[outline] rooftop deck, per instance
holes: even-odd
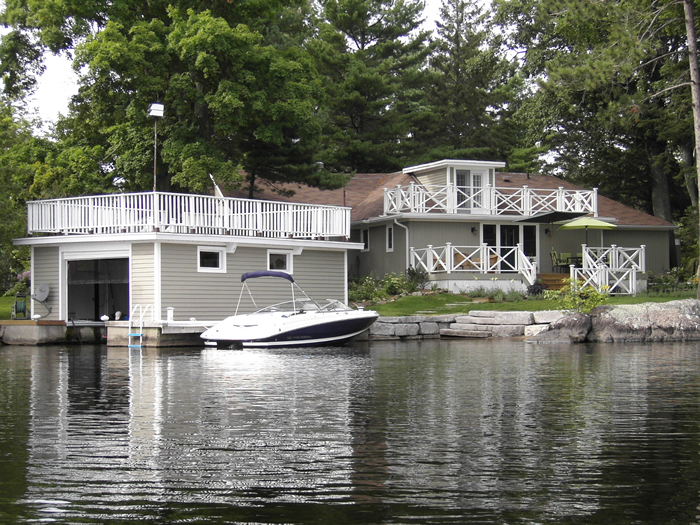
[[[297,204],[266,201],[156,192],[117,194],[33,201],[27,203],[28,213],[27,229],[29,234],[100,234],[157,232],[258,237],[320,239],[336,238],[347,239],[350,235],[350,208],[331,206]]]
[[[573,190],[560,187],[556,189],[535,189],[524,186],[520,188],[499,188],[488,186],[481,188],[462,187],[453,185],[441,186],[430,186],[411,183],[407,186],[401,186],[384,190],[384,215],[404,213],[468,213],[486,215],[510,215],[529,216],[555,211],[591,213],[597,216],[598,205],[597,200],[597,189],[589,190]]]

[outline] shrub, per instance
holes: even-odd
[[[492,294],[491,297],[492,298],[494,302],[503,303],[506,299],[506,292],[501,289],[495,289]]]
[[[514,290],[510,290],[506,293],[505,300],[507,302],[515,302],[523,300],[524,298],[523,294],[518,291]]]
[[[353,302],[378,301],[386,298],[386,294],[383,287],[378,280],[371,276],[367,276],[357,281],[350,282],[348,289],[348,299]]]
[[[406,290],[407,286],[407,281],[405,277],[400,275],[394,274],[386,274],[382,281],[382,285],[386,294],[391,295],[397,295],[401,293]]]
[[[546,299],[552,299],[557,301],[560,309],[583,313],[588,313],[595,307],[605,303],[609,298],[609,294],[597,290],[591,286],[583,286],[583,281],[573,281],[570,279],[565,279],[565,286],[560,290],[546,290],[544,294]]]
[[[547,289],[547,287],[541,279],[537,279],[534,284],[527,287],[526,292],[528,296],[539,296],[544,294]]]
[[[426,271],[420,268],[409,267],[406,271],[406,283],[407,281],[406,291],[410,293],[423,289],[428,281],[428,275]]]

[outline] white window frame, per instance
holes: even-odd
[[[360,242],[362,242],[364,246],[361,251],[364,252],[369,252],[370,250],[370,229],[366,228],[361,230],[361,237]],[[366,237],[366,242],[365,239],[365,235]]]
[[[226,273],[227,264],[226,253],[226,247],[204,246],[197,246],[197,273]],[[219,254],[219,267],[204,267],[200,265],[200,254],[203,252],[211,252]]]
[[[394,232],[393,225],[386,225],[386,252],[393,252],[394,250]]]
[[[280,271],[290,274],[293,274],[293,256],[294,254],[292,250],[268,249],[267,252],[267,270]],[[270,268],[270,257],[273,255],[284,255],[286,259],[286,269]]]

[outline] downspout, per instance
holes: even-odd
[[[400,223],[399,223],[397,219],[394,219],[394,224],[401,227],[405,229],[406,234],[405,245],[406,259],[405,270],[408,270],[409,266],[409,231],[408,227]]]

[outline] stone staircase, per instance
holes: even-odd
[[[564,284],[561,280],[569,278],[569,273],[541,273],[537,275],[537,279],[541,279],[544,284],[546,285],[549,290],[558,290],[562,288]]]

